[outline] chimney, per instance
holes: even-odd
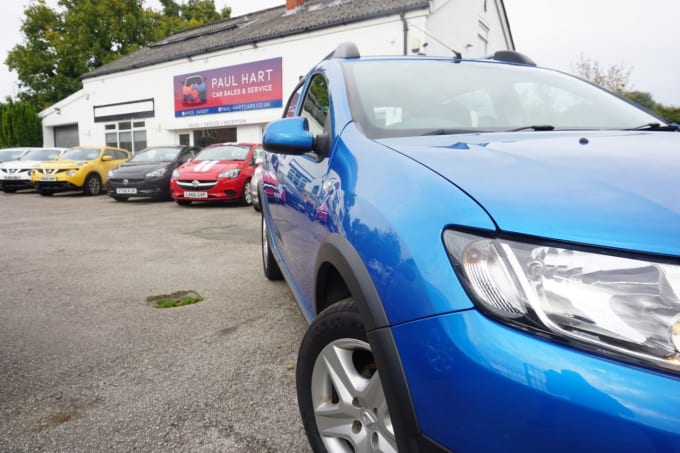
[[[290,12],[294,10],[299,7],[304,5],[304,0],[286,0],[286,12]]]

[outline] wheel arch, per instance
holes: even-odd
[[[430,440],[421,433],[401,359],[387,316],[376,288],[363,261],[350,242],[337,234],[330,234],[320,247],[315,261],[315,315],[332,305],[351,296],[358,308],[379,370],[385,371],[380,376],[390,412],[400,416],[391,418],[395,428],[399,451],[412,452],[440,452],[447,451]]]

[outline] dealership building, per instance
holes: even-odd
[[[202,146],[217,142],[260,142],[265,124],[280,116],[287,98],[303,75],[342,42],[351,41],[356,43],[362,55],[424,55],[453,56],[456,52],[471,58],[487,56],[498,50],[515,50],[503,0],[288,0],[283,5],[180,32],[96,69],[82,76],[83,88],[41,112],[44,146],[111,145],[137,151],[149,146],[172,144],[188,144]]]

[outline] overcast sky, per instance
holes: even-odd
[[[663,104],[680,107],[680,42],[675,31],[680,21],[680,0],[504,0],[516,48],[530,56],[540,65],[570,71],[582,55],[600,63],[603,68],[620,64],[631,69],[630,82],[634,90],[650,92],[656,101]],[[0,99],[17,94],[16,74],[9,72],[4,62],[8,51],[22,39],[20,29],[24,8],[30,0],[11,0],[3,2],[3,12],[0,17]],[[225,6],[231,6],[233,16],[283,4],[286,0],[214,0],[218,10]],[[159,9],[161,4],[154,0],[145,0],[146,5]],[[48,5],[56,5],[58,0],[47,0]]]

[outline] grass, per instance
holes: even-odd
[[[177,291],[167,295],[151,296],[147,297],[147,302],[152,303],[158,308],[168,308],[179,307],[194,304],[203,300],[203,297],[193,291]]]

